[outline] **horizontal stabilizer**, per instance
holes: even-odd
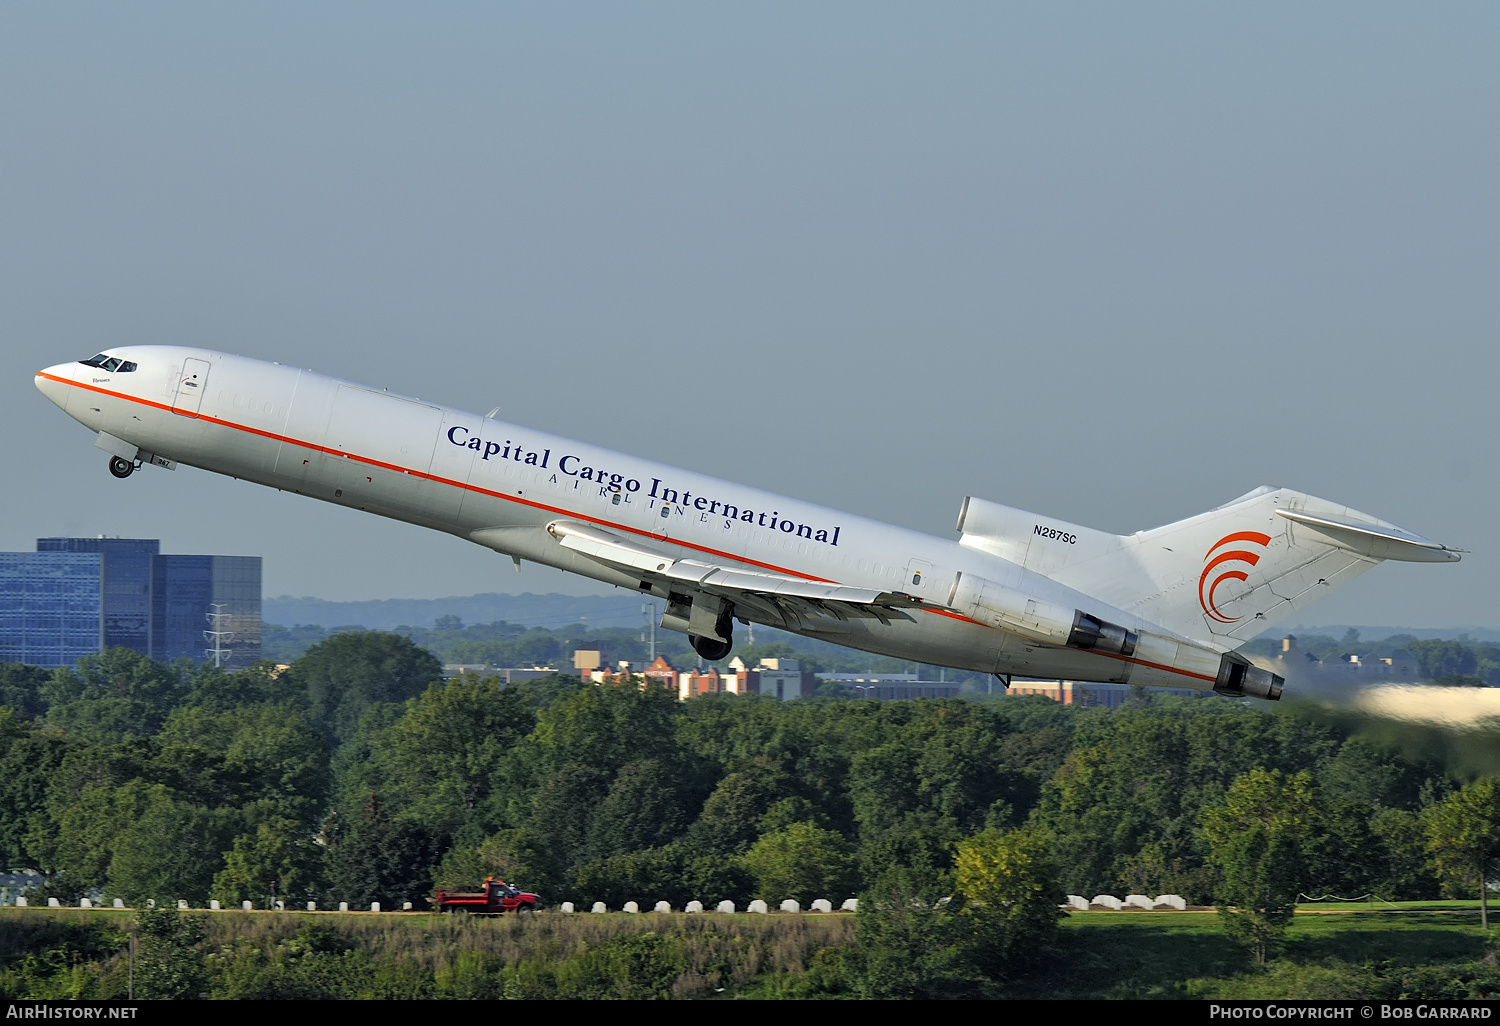
[[[1461,560],[1460,552],[1396,527],[1382,526],[1329,514],[1317,514],[1287,509],[1277,509],[1277,514],[1296,523],[1302,524],[1327,537],[1341,547],[1372,559],[1420,562],[1455,562]]]

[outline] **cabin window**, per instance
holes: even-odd
[[[102,368],[105,363],[109,358],[107,354],[101,353],[89,359],[78,361],[84,365],[98,368]]]
[[[135,371],[138,365],[134,362],[128,361],[122,361],[118,368],[119,373],[127,373]]]

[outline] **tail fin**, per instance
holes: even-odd
[[[959,523],[963,544],[1003,557],[1186,638],[1221,650],[1235,648],[1384,560],[1451,562],[1460,559],[1459,553],[1360,512],[1295,491],[1262,487],[1210,512],[1135,535],[1118,536],[1056,521],[974,498],[966,499]]]

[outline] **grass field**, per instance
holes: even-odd
[[[420,914],[226,912],[194,915],[204,930],[194,944],[204,993],[226,998],[331,996],[404,998],[601,997],[751,998],[849,996],[853,987],[837,978],[840,955],[856,942],[853,915],[539,915],[526,919],[480,919]],[[1282,951],[1266,967],[1254,967],[1246,951],[1225,937],[1214,912],[1096,912],[1068,914],[1044,964],[1015,984],[1014,996],[1049,998],[1451,998],[1500,996],[1494,937],[1481,931],[1475,902],[1425,902],[1391,906],[1349,903],[1308,907],[1293,920]],[[0,990],[17,997],[28,986],[33,996],[123,996],[123,952],[105,942],[129,923],[129,910],[5,909],[0,911]],[[86,948],[86,932],[99,938],[91,954]]]
[[[1199,912],[1074,913],[1064,921],[1058,961],[1046,975],[1028,982],[1026,997],[1205,998],[1463,997],[1500,995],[1500,975],[1492,953],[1495,940],[1480,930],[1478,902],[1421,902],[1391,906],[1361,903],[1333,903],[1301,908],[1289,929],[1283,951],[1264,968],[1253,966],[1244,950],[1224,936],[1215,914]]]

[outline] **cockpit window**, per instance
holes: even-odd
[[[134,362],[112,357],[105,353],[101,353],[89,359],[79,361],[82,365],[98,368],[108,372],[130,373],[136,370],[138,365]]]

